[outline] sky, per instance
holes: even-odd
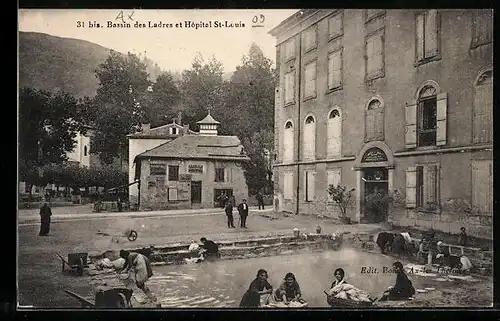
[[[175,10],[85,10],[19,9],[18,30],[20,31],[44,33],[55,36],[86,40],[123,53],[130,52],[145,55],[157,63],[162,70],[179,71],[190,68],[193,58],[200,52],[205,60],[214,56],[223,63],[225,72],[232,72],[241,62],[242,56],[248,53],[252,41],[257,43],[267,57],[275,61],[276,39],[267,33],[288,17],[294,14],[297,10]],[[212,27],[186,28],[186,21],[207,25],[210,21]],[[130,28],[120,27],[108,28],[108,21],[118,24],[130,23]],[[245,27],[225,27],[225,23],[243,23]],[[164,24],[162,28],[149,27],[150,23]],[[101,28],[90,28],[89,22],[99,24]],[[145,24],[145,27],[135,27],[136,24]],[[216,22],[223,25],[222,27],[216,27]],[[262,27],[251,27],[258,24]]]

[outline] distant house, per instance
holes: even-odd
[[[148,150],[150,150],[185,134],[197,135],[197,133],[189,129],[189,125],[181,126],[182,119],[180,114],[178,119],[174,119],[172,123],[154,128],[150,128],[150,124],[143,124],[140,132],[128,135],[129,147],[128,171],[129,175],[129,199],[132,204],[138,204],[138,197],[139,193],[137,184],[132,184],[137,181],[136,179],[136,173],[137,167],[134,161],[136,156]]]
[[[139,180],[138,187],[139,208],[142,210],[151,209],[188,208],[202,208],[218,206],[217,198],[223,193],[234,196],[238,202],[248,197],[248,190],[242,166],[243,163],[250,160],[244,151],[240,140],[235,136],[218,136],[218,129],[219,123],[209,113],[204,119],[198,122],[200,129],[199,133],[193,132],[186,127],[175,124],[166,125],[162,130],[165,134],[149,135],[156,129],[150,129],[148,135],[143,134],[151,140],[164,141],[136,155],[133,161],[135,168],[130,174],[134,173],[134,180]],[[141,146],[142,140],[130,142],[131,150],[147,149],[147,144],[154,145],[152,141],[144,140]],[[169,129],[181,131],[176,136]],[[130,136],[131,140],[138,139],[138,136]]]

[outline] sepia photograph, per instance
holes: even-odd
[[[493,9],[329,9],[162,10],[128,9],[18,9],[18,58],[17,309],[250,309],[267,311],[296,309],[481,308],[493,306]]]

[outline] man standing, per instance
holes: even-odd
[[[264,206],[263,195],[262,190],[259,190],[259,191],[256,196],[258,203],[258,207],[260,211],[261,208],[262,206],[262,210],[264,210]]]
[[[240,227],[243,228],[247,228],[246,225],[246,221],[248,214],[248,206],[246,202],[246,198],[241,201],[243,202],[239,204],[237,209],[238,209],[240,217]]]
[[[228,229],[229,228],[235,228],[234,224],[233,213],[233,206],[231,202],[232,201],[227,201],[226,205],[225,206],[225,211],[227,218]]]
[[[51,209],[46,202],[40,209],[41,224],[40,229],[39,236],[47,236],[50,230],[51,215],[52,215]]]

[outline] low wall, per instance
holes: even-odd
[[[489,240],[493,240],[493,220],[492,216],[482,215],[467,215],[459,213],[443,212],[439,214],[433,213],[428,213],[405,210],[400,210],[389,216],[389,222],[396,226],[408,227],[420,230],[427,230],[432,229],[446,233],[455,234],[460,233],[460,228],[465,227],[468,235]]]

